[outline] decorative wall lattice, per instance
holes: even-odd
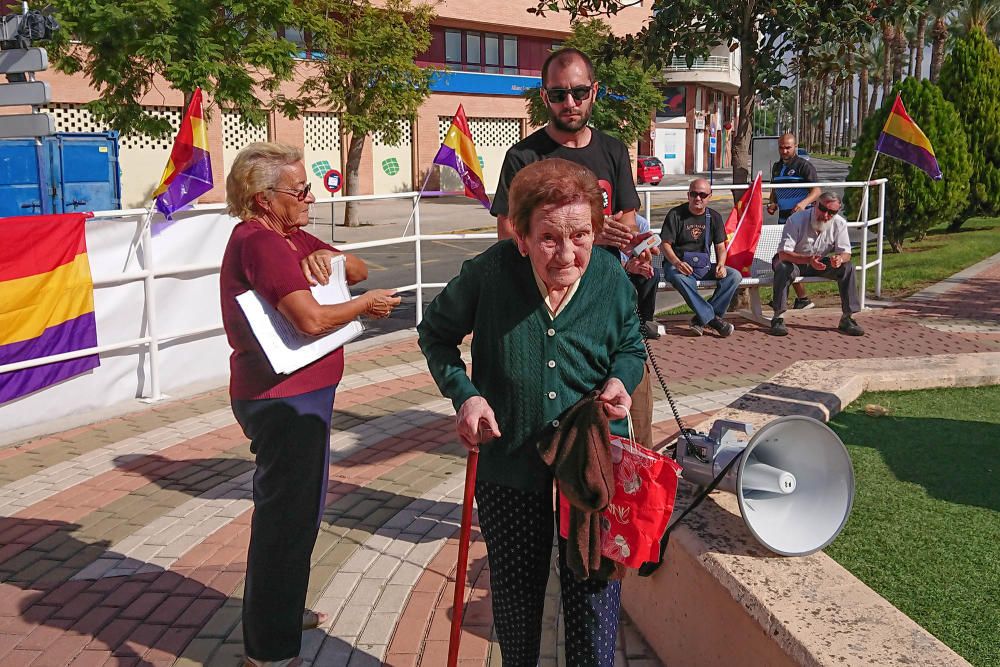
[[[182,110],[176,107],[154,106],[156,107],[145,107],[146,112],[156,117],[168,119],[172,129],[168,135],[157,139],[145,135],[135,134],[119,138],[120,150],[170,150],[182,119]],[[107,132],[108,127],[98,122],[90,111],[81,104],[55,103],[41,109],[53,117],[57,132]]]
[[[399,121],[399,123],[402,133],[400,140],[393,144],[389,144],[384,140],[383,133],[379,132],[375,132],[372,137],[374,147],[375,146],[410,146],[412,139],[411,123],[408,121]]]
[[[303,115],[304,139],[304,145],[306,149],[318,151],[326,151],[333,152],[339,155],[341,148],[339,121],[339,117],[336,113],[326,112],[308,112]]]
[[[242,116],[238,112],[224,110],[222,114],[223,126],[223,148],[227,151],[238,151],[250,143],[268,141],[268,130],[266,126],[248,126],[243,123]]]
[[[469,126],[473,141],[477,147],[482,145],[510,147],[520,140],[520,120],[507,118],[468,118]],[[452,116],[439,116],[439,141],[443,141],[452,121]]]

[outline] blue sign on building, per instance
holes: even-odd
[[[434,74],[431,80],[430,89],[435,92],[454,93],[464,93],[509,96],[522,96],[525,90],[539,87],[542,83],[540,77],[469,72],[447,71],[441,71]]]

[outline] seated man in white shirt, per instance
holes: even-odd
[[[842,205],[838,194],[828,191],[821,194],[815,207],[794,214],[786,221],[779,250],[772,261],[774,276],[772,306],[774,310],[770,331],[771,335],[786,336],[788,331],[781,316],[787,308],[788,288],[797,277],[822,277],[837,281],[840,295],[842,314],[838,329],[847,335],[862,336],[864,331],[851,316],[860,310],[853,263],[851,261],[851,247],[845,219],[839,215]]]

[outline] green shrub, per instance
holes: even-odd
[[[966,134],[956,108],[944,98],[939,88],[931,82],[908,77],[894,88],[885,105],[869,117],[865,124],[849,174],[848,180],[864,180],[871,168],[875,144],[882,130],[897,92],[901,93],[904,104],[910,116],[931,142],[943,175],[942,180],[934,181],[921,170],[899,160],[883,155],[879,156],[873,178],[887,178],[885,233],[892,249],[898,253],[907,235],[922,240],[929,228],[937,224],[950,223],[965,211],[968,200],[970,178],[972,171]],[[855,190],[846,198],[849,209],[858,210],[860,191]],[[869,217],[877,215],[875,196],[870,203]]]
[[[956,41],[949,56],[945,59],[939,81],[943,96],[955,106],[969,138],[969,147],[972,169],[968,207],[965,215],[952,222],[952,228],[957,229],[967,217],[978,215],[993,215],[1000,211],[1000,52],[980,28],[975,28],[967,36]]]

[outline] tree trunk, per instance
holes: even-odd
[[[855,112],[856,108],[855,99],[855,78],[853,72],[847,85],[848,87],[847,113],[848,124],[847,133],[847,146],[849,151],[854,142],[855,128],[860,124],[860,120],[855,121]],[[848,62],[853,69],[853,58],[849,57]]]
[[[818,125],[818,131],[820,148],[820,152],[827,153],[825,145],[826,133],[827,105],[828,75],[824,74],[818,92],[821,97],[820,104],[820,117]]]
[[[922,12],[918,17],[917,21],[916,38],[917,47],[915,56],[914,75],[920,81],[923,77],[923,67],[924,51],[927,15]]]
[[[930,68],[930,79],[932,83],[937,83],[943,63],[945,46],[948,36],[948,27],[945,21],[944,17],[938,16],[935,20],[932,30],[932,48]]]
[[[859,80],[857,106],[857,126],[859,135],[865,119],[868,113],[866,104],[868,99],[868,95],[869,77],[867,68],[862,66],[859,75]]]
[[[893,52],[895,41],[895,28],[891,23],[887,22],[883,26],[883,54],[882,77],[882,101],[886,100],[890,92],[892,83],[891,76],[893,61]]]
[[[352,134],[349,139],[347,160],[346,164],[345,195],[351,195],[360,194],[360,179],[359,172],[366,135],[360,134]],[[351,201],[345,203],[345,225],[349,227],[357,227],[360,223],[357,202]]]
[[[908,78],[914,76],[914,67],[916,56],[917,47],[915,34],[911,39],[908,40],[907,74]]]
[[[732,164],[734,184],[748,183],[750,172],[750,145],[753,132],[753,115],[757,102],[755,81],[758,68],[754,60],[752,49],[740,48],[741,66],[739,96],[740,110],[732,142]],[[755,21],[752,15],[744,18],[743,33],[739,35],[741,44],[753,44],[757,38]],[[734,199],[742,195],[738,190],[733,190]]]
[[[893,68],[893,83],[894,85],[902,80],[905,67],[906,67],[906,57],[908,42],[903,29],[899,27],[896,32],[896,41],[895,56]]]
[[[878,96],[881,82],[880,77],[876,77],[873,79],[871,97],[867,109],[866,118],[874,113],[878,108]]]

